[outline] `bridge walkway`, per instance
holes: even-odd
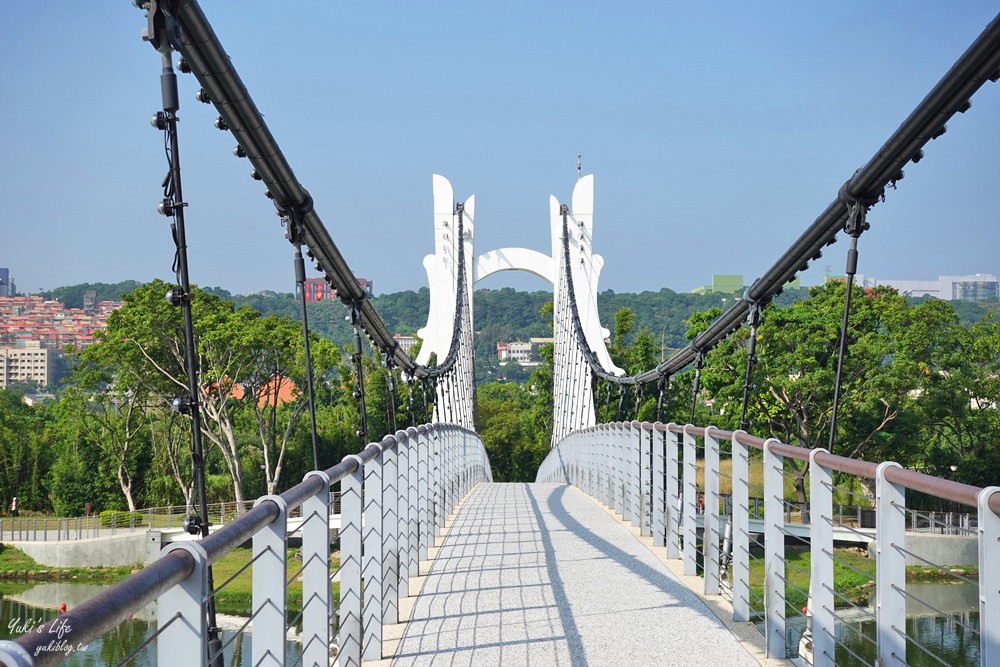
[[[564,665],[574,667],[613,665],[715,665],[755,667],[758,663],[699,598],[669,572],[665,565],[622,524],[574,488],[555,484],[483,484],[474,489],[458,513],[428,573],[390,665],[394,667],[424,665]]]

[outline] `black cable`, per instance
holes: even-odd
[[[301,243],[296,243],[296,248],[294,256],[294,266],[296,279],[301,305],[304,357],[311,430],[310,429],[313,457],[313,470],[319,470],[315,400],[312,363],[311,358],[305,279],[305,267],[301,249]],[[288,230],[298,242],[300,230],[293,217],[288,220]]]
[[[841,394],[841,388],[843,364],[847,349],[847,339],[854,278],[857,268],[858,254],[857,247],[858,239],[863,232],[871,227],[866,220],[868,205],[854,199],[849,208],[849,215],[844,230],[851,238],[851,246],[848,252],[846,267],[847,278],[845,304],[841,329],[832,409],[831,413],[828,451],[833,452],[833,448],[836,434],[836,425]]]
[[[756,386],[753,382],[753,373],[758,360],[755,354],[758,331],[761,317],[761,308],[755,304],[751,308],[749,319],[751,326],[751,330],[747,348],[747,360],[739,424],[739,429],[749,432],[751,425],[746,417],[749,403],[750,393]]]
[[[162,214],[173,217],[171,231],[175,246],[174,269],[180,293],[170,290],[167,295],[169,302],[182,308],[185,347],[184,364],[187,377],[188,396],[174,399],[173,404],[177,411],[190,416],[192,427],[192,458],[193,482],[198,495],[200,515],[194,520],[187,520],[189,533],[200,534],[203,540],[209,533],[209,527],[205,473],[204,449],[202,441],[198,371],[195,343],[184,217],[185,204],[182,194],[176,110],[180,109],[176,75],[172,62],[172,48],[161,40],[160,49],[162,63],[161,84],[163,112],[154,118],[158,121],[162,120],[169,171],[163,182],[164,198],[159,208]],[[214,655],[221,646],[214,599],[208,599],[205,605],[208,629],[208,655]],[[207,569],[208,590],[213,590],[213,573],[210,565]],[[211,662],[214,667],[221,667],[221,656]]]

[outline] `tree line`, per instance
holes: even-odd
[[[23,404],[19,392],[0,391],[0,498],[19,497],[21,509],[77,516],[89,502],[95,511],[193,503],[190,418],[174,409],[173,399],[186,393],[182,312],[163,298],[170,285],[155,280],[128,293],[126,305],[109,316],[106,329],[96,334],[94,344],[71,355],[71,373],[55,401],[33,407]],[[293,486],[313,467],[301,325],[291,317],[265,314],[195,288],[192,298],[200,382],[198,393],[205,450],[207,498],[211,502],[245,500]],[[327,467],[363,446],[353,361],[333,342],[314,333],[310,341],[316,392],[319,465]],[[391,430],[392,416],[387,394],[388,371],[376,356],[363,357],[369,435],[374,440]],[[396,424],[408,425],[408,387],[396,373]]]
[[[855,288],[847,340],[839,413],[832,439],[832,453],[868,461],[892,460],[929,474],[980,486],[1000,484],[1000,319],[987,308],[935,299],[908,299],[889,287]],[[846,289],[845,284],[834,282],[810,289],[805,300],[769,305],[763,310],[747,407],[750,433],[809,448],[828,447],[831,441],[831,417],[840,333]],[[692,369],[671,378],[664,402],[663,421],[690,422],[733,430],[739,427],[747,365],[749,328],[745,326],[706,354],[699,393],[694,397]],[[625,419],[655,420],[658,390],[650,385],[639,397],[599,388],[601,421]],[[631,373],[652,368],[654,333],[641,328],[626,345],[614,340],[609,348],[617,362]],[[687,340],[691,340],[722,312],[717,308],[694,314],[688,321]],[[805,503],[807,467],[789,459],[799,500]],[[632,332],[633,314],[622,310],[616,314],[616,330]],[[863,491],[874,494],[870,484]]]
[[[180,312],[162,298],[169,285],[156,281],[135,289],[93,345],[71,356],[72,372],[56,401],[38,406],[24,405],[16,391],[0,391],[0,499],[18,495],[23,509],[79,515],[87,501],[99,510],[190,503],[190,421],[170,407],[174,397],[185,392]],[[940,476],[982,486],[1000,482],[1000,320],[981,306],[930,299],[908,299],[887,288],[857,290],[849,330],[840,415],[833,441],[833,453],[868,460],[891,460]],[[217,288],[194,293],[209,501],[245,499],[291,487],[312,465],[300,330],[295,299],[257,294],[259,302],[288,303],[289,313],[249,306]],[[827,447],[839,332],[846,286],[834,283],[782,298],[764,309],[748,411],[752,433],[807,447]],[[478,423],[498,481],[530,481],[549,448],[552,413],[552,349],[542,345],[539,366],[524,370],[516,383],[479,377]],[[613,332],[608,347],[614,361],[631,375],[654,367],[669,350],[686,344],[716,317],[724,305],[719,294],[704,302],[678,294],[672,314],[655,305],[674,300],[669,293],[605,296],[618,305],[605,325]],[[694,404],[694,423],[737,429],[742,400],[748,330],[743,328],[706,355],[700,394],[693,398],[691,370],[672,377],[664,399],[663,421],[689,422]],[[362,446],[356,382],[349,347],[316,333],[312,338],[317,394],[317,420],[321,466],[327,466]],[[478,345],[486,328],[520,338],[551,335],[551,293],[493,290],[476,302],[501,301],[493,318],[477,315]],[[639,395],[598,384],[598,420],[655,419],[658,391],[649,385]],[[376,355],[363,358],[370,440],[391,431],[387,371]],[[411,293],[396,293],[379,304],[402,328],[425,318],[414,299]],[[407,425],[410,389],[396,371],[397,424]],[[805,493],[805,468],[793,470],[800,495]],[[417,386],[414,402],[420,411],[425,403]],[[477,373],[482,373],[482,351],[477,349]],[[679,339],[675,320],[684,317]],[[327,302],[331,314],[341,305]]]

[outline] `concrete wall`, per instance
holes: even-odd
[[[973,535],[969,536],[934,535],[913,533],[906,533],[905,548],[931,562],[943,567],[954,566],[978,566],[978,544],[977,537]],[[925,562],[906,554],[906,565],[928,566]],[[870,544],[869,549],[870,558],[875,558],[874,544]]]
[[[146,548],[147,536],[145,530],[110,537],[54,542],[35,541],[3,542],[23,551],[40,564],[50,567],[66,568],[77,567],[112,567],[129,566],[142,563],[146,560]]]

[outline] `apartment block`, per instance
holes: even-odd
[[[39,341],[29,341],[24,342],[22,346],[6,346],[0,347],[0,389],[5,389],[16,383],[25,382],[34,382],[42,386],[50,385],[54,381],[55,363],[56,353],[43,347]]]

